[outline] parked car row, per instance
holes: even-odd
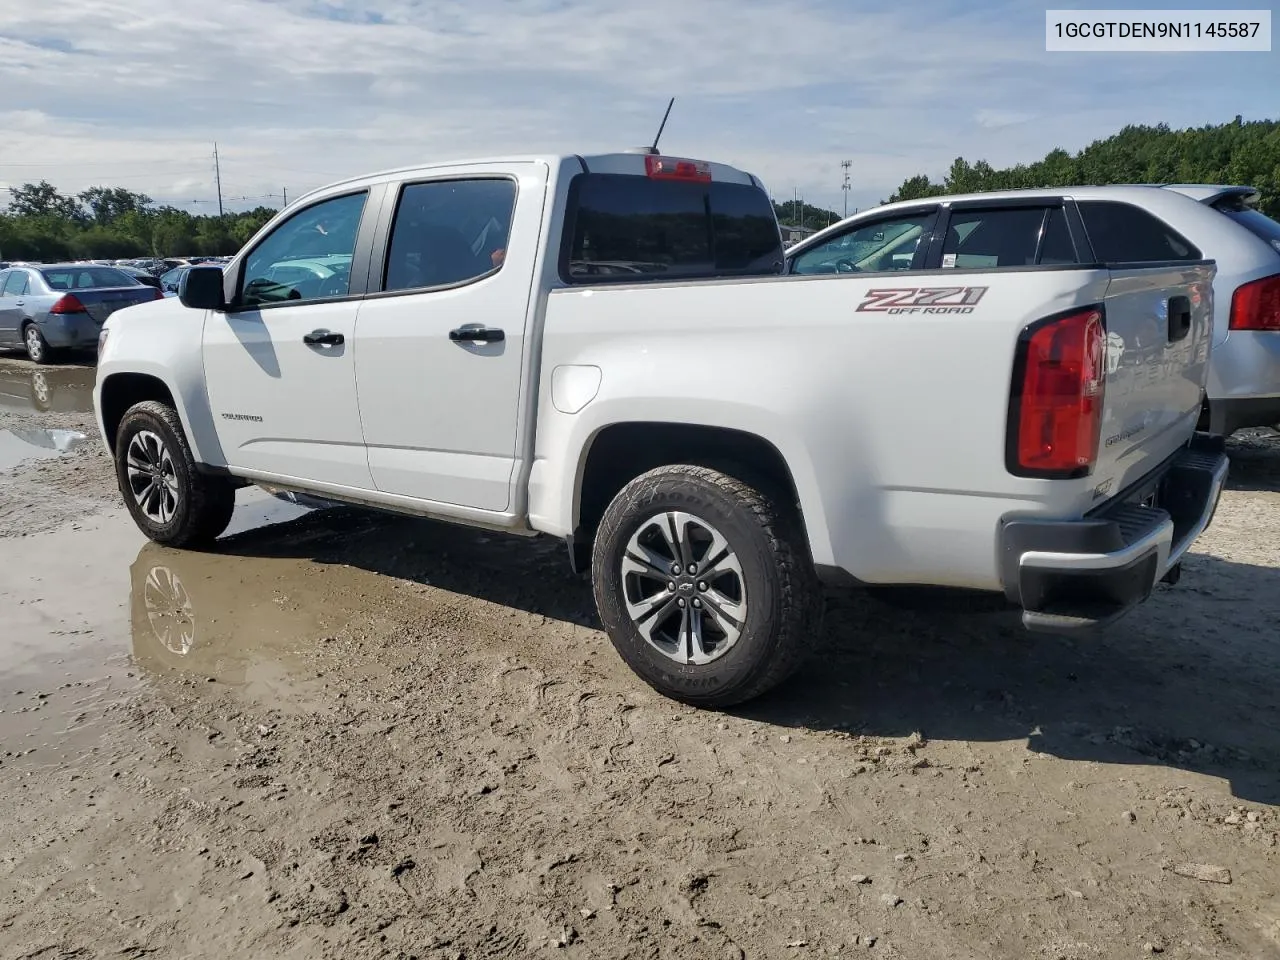
[[[116,260],[79,260],[66,262],[89,266],[108,266],[123,270],[139,278],[148,277],[157,278],[178,268],[199,264],[226,264],[230,257],[208,256],[193,256],[177,258],[140,258]],[[43,266],[42,262],[22,261],[0,261],[0,269],[7,269],[13,266]]]
[[[426,166],[348,180],[306,195],[267,224],[224,269],[191,266],[176,297],[117,314],[103,328],[93,407],[128,510],[149,539],[180,548],[211,542],[228,526],[238,485],[563,540],[575,570],[590,571],[597,610],[617,653],[662,694],[705,707],[741,703],[776,685],[800,665],[821,636],[821,581],[947,586],[1003,598],[1029,629],[1070,633],[1110,623],[1180,576],[1182,557],[1209,524],[1227,475],[1222,440],[1198,432],[1217,320],[1216,281],[1249,291],[1229,316],[1231,331],[1269,323],[1270,287],[1238,274],[1247,244],[1223,248],[1219,221],[1268,246],[1228,214],[1186,191],[1153,187],[1093,188],[934,199],[863,213],[786,252],[768,194],[755,176],[729,166],[645,152]]]
[[[164,298],[157,286],[144,284],[135,277],[116,267],[71,263],[65,264],[15,265],[0,271],[0,347],[24,347],[31,361],[50,364],[64,349],[91,349],[96,346],[103,323],[116,311],[133,305]]]

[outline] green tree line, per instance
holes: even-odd
[[[780,224],[787,226],[802,226],[813,229],[822,228],[841,219],[841,215],[828,209],[811,205],[803,201],[789,201],[779,202],[775,200],[773,204],[776,216]]]
[[[916,199],[936,195],[1012,189],[1126,183],[1198,183],[1250,185],[1261,192],[1259,210],[1274,218],[1280,218],[1280,121],[1268,120],[1245,122],[1238,115],[1230,123],[1175,130],[1164,124],[1153,126],[1130,125],[1108,138],[1097,140],[1073,155],[1060,147],[1036,162],[997,170],[983,159],[972,163],[957,157],[940,184],[922,173],[909,178],[890,196],[891,201]]]
[[[119,259],[150,256],[233,255],[277,210],[263,206],[247,212],[221,215],[196,215],[170,206],[156,206],[149,197],[118,187],[96,186],[73,196],[63,194],[47,181],[11,188],[7,210],[0,213],[0,257],[7,260]]]

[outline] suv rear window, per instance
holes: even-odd
[[[1189,261],[1201,260],[1202,254],[1193,244],[1155,216],[1135,205],[1114,201],[1082,201],[1077,204],[1096,259],[1102,263],[1123,263]]]
[[[1280,223],[1257,210],[1241,203],[1222,203],[1215,207],[1220,211],[1280,252]]]
[[[575,176],[570,195],[566,239],[561,268],[562,277],[570,283],[631,282],[725,276],[768,275],[782,272],[783,245],[771,202],[764,190],[744,184],[661,181],[633,175],[588,173]]]

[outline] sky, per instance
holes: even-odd
[[[1132,123],[1191,125],[1280,117],[1274,95],[1280,79],[1280,53],[1046,53],[1044,5],[955,0],[868,4],[850,0],[241,0],[179,5],[138,0],[0,0],[0,188],[45,178],[66,193],[97,185],[122,186],[194,211],[216,210],[213,152],[217,143],[225,204],[231,210],[274,204],[334,180],[396,166],[498,154],[606,152],[651,143],[670,96],[677,100],[661,142],[662,152],[730,163],[758,174],[779,201],[795,196],[840,212],[876,204],[914,173],[941,176],[956,156],[1002,165],[1038,159],[1056,146],[1075,151]],[[844,159],[852,161],[848,198],[841,189]]]

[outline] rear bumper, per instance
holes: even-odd
[[[1234,397],[1206,400],[1206,412],[1202,417],[1201,428],[1215,435],[1229,436],[1239,430],[1257,427],[1280,425],[1280,395],[1270,397]]]
[[[1203,427],[1213,434],[1227,436],[1239,429],[1280,424],[1280,331],[1230,331],[1225,340],[1213,346],[1207,390],[1207,421]]]
[[[1192,444],[1129,490],[1082,519],[1071,521],[1018,520],[1006,522],[1001,529],[1001,572],[1007,597],[1023,609],[1023,624],[1030,629],[1060,632],[1099,627],[1115,620],[1148,598],[1158,581],[1176,579],[1183,555],[1211,522],[1227,477],[1228,461],[1219,439],[1198,434]]]
[[[86,348],[96,346],[101,326],[86,313],[51,315],[39,321],[39,327],[47,343],[53,348]]]

